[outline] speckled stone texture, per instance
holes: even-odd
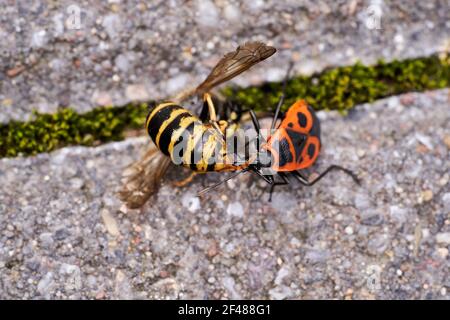
[[[448,251],[450,243],[450,104],[449,89],[418,94],[413,93],[359,106],[347,116],[321,112],[324,150],[314,171],[318,172],[331,163],[344,165],[356,171],[363,181],[360,188],[345,175],[335,172],[313,187],[307,188],[295,184],[277,189],[269,204],[266,185],[255,177],[246,175],[231,181],[201,199],[195,198],[195,192],[225,176],[216,174],[197,177],[191,185],[182,189],[173,187],[170,182],[183,176],[179,168],[172,169],[159,192],[140,210],[125,210],[116,196],[122,168],[139,157],[149,139],[145,137],[131,139],[94,148],[72,147],[34,157],[0,160],[0,298],[94,299],[133,298],[159,299],[174,298],[218,299],[223,298],[303,299],[346,298],[360,299],[379,298],[449,299],[450,265]]]
[[[130,101],[167,98],[186,86],[198,84],[224,53],[234,50],[237,45],[250,40],[260,40],[279,48],[278,54],[233,81],[241,85],[257,84],[267,80],[280,80],[285,73],[287,62],[291,59],[297,61],[293,72],[307,74],[334,65],[352,64],[357,60],[372,64],[381,57],[387,60],[425,55],[449,49],[450,23],[448,17],[448,0],[418,1],[349,0],[306,1],[246,1],[202,0],[186,1],[180,0],[144,1],[130,0],[86,1],[0,0],[2,11],[0,18],[0,124],[13,119],[28,120],[33,109],[43,112],[55,112],[60,106],[71,106],[81,113],[99,105],[120,105]]]

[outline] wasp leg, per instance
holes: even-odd
[[[356,184],[360,185],[360,181],[356,174],[350,170],[337,165],[331,165],[323,172],[313,180],[311,181],[306,177],[302,175],[303,174],[298,171],[293,171],[292,173],[294,177],[296,177],[299,182],[306,186],[311,186],[318,182],[321,179],[327,174],[331,171],[336,170],[344,172],[352,178]]]
[[[209,93],[205,93],[203,97],[204,101],[206,101],[208,106],[209,115],[209,119],[211,122],[215,122],[217,121],[217,117],[214,105],[210,94]]]
[[[217,116],[215,107],[211,96],[209,93],[205,93],[202,98],[203,102],[201,110],[199,115],[199,119],[203,122],[213,122],[217,120]]]
[[[208,92],[203,95],[203,103],[199,118],[202,122],[206,122],[207,121],[212,122],[212,123],[217,121],[217,116],[214,104],[211,96]]]
[[[271,202],[272,198],[272,196],[275,186],[280,185],[284,185],[289,184],[289,180],[288,180],[286,175],[284,173],[280,172],[279,171],[278,176],[282,178],[283,181],[278,181],[278,182],[274,179],[271,185],[269,193],[269,200],[267,201]]]
[[[197,172],[192,172],[188,177],[180,181],[177,181],[173,182],[174,185],[178,187],[183,187],[192,181],[193,179],[197,174]]]
[[[204,99],[203,104],[199,117],[199,118],[202,122],[206,122],[208,119],[208,104],[206,100],[205,101]]]
[[[285,77],[283,81],[282,89],[282,93],[278,102],[275,110],[274,117],[273,117],[270,129],[272,131],[275,127],[279,114],[279,113],[284,101],[285,95],[286,86],[289,75],[293,67],[293,61],[290,61],[289,66],[286,73]]]
[[[215,107],[210,94],[209,93],[205,93],[203,97],[204,101],[206,101],[208,109],[209,116],[209,120],[210,124],[212,124],[214,128],[216,128],[218,131],[223,133],[224,127],[224,125],[226,129],[226,122],[227,121],[223,121],[221,125],[218,120],[216,112]],[[223,123],[225,122],[225,126]]]

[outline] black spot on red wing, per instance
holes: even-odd
[[[285,138],[284,138],[280,141],[279,146],[279,153],[278,151],[279,157],[279,166],[282,167],[289,163],[293,161],[293,157],[289,147],[289,143],[287,139]]]
[[[314,156],[316,151],[316,147],[314,143],[313,145],[312,143],[308,145],[308,147],[307,152],[310,159],[312,159]]]
[[[290,139],[295,150],[295,159],[299,158],[304,148],[306,139],[306,136],[303,134],[293,130],[286,129],[286,131]]]
[[[303,128],[305,128],[307,125],[307,118],[305,114],[301,112],[298,112],[297,115],[299,125]]]
[[[288,127],[292,128],[293,127],[293,123],[291,122],[289,122],[288,125]]]

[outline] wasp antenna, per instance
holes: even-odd
[[[225,179],[221,181],[198,192],[197,196],[200,197],[207,193],[208,192],[216,188],[227,181],[234,178],[240,174],[248,171],[250,169],[246,168],[242,170],[234,173]]]

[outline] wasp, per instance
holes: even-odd
[[[226,141],[227,135],[234,133],[237,127],[238,116],[226,120],[218,118],[210,92],[215,87],[233,78],[274,54],[277,49],[260,42],[248,42],[231,52],[226,54],[217,64],[203,82],[194,89],[180,94],[170,101],[159,104],[150,110],[146,120],[146,129],[154,144],[142,159],[125,170],[123,174],[123,186],[119,196],[129,208],[140,208],[157,189],[161,180],[171,163],[189,168],[194,172],[186,179],[175,184],[181,186],[189,182],[196,173],[233,171],[241,171],[248,167],[249,161],[243,163],[234,153],[228,152]],[[194,115],[191,111],[181,106],[181,102],[191,95],[202,96],[203,102],[202,110],[199,116]]]

